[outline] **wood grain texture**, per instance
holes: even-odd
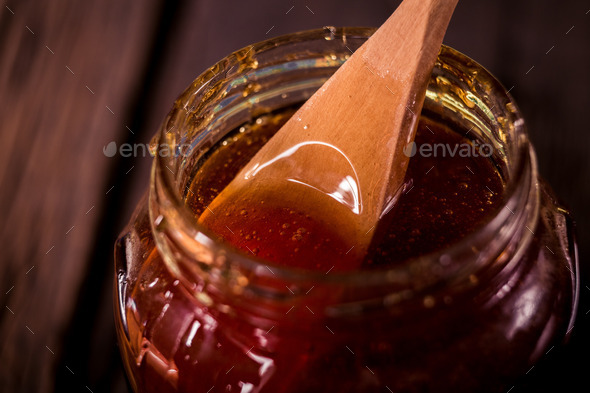
[[[139,83],[147,52],[151,45],[144,32],[153,30],[158,2],[110,1],[55,1],[43,3],[26,1],[10,3],[0,9],[0,60],[0,108],[2,151],[0,155],[0,205],[2,262],[0,266],[1,313],[0,322],[0,388],[5,392],[46,391],[53,383],[55,369],[64,341],[64,332],[72,315],[99,220],[106,202],[110,185],[106,184],[112,163],[103,153],[102,146],[128,132],[125,128],[129,99]],[[81,359],[69,359],[69,366],[75,376]]]
[[[150,159],[106,159],[101,150],[109,141],[148,141],[180,92],[204,69],[232,51],[276,35],[325,26],[379,26],[397,7],[399,0],[364,2],[350,0],[313,2],[298,0],[288,3],[269,0],[187,1],[176,4],[167,37],[156,31],[163,16],[158,10],[162,1],[96,0],[82,2],[61,0],[46,2],[29,0],[9,2],[0,6],[0,199],[0,247],[0,392],[41,392],[64,391],[68,380],[77,391],[122,392],[126,389],[108,380],[122,375],[106,374],[109,369],[117,369],[111,319],[110,268],[93,269],[93,265],[109,265],[112,242],[147,184]],[[460,1],[444,41],[484,65],[509,88],[521,107],[538,154],[540,169],[559,195],[572,208],[579,227],[581,259],[586,269],[590,254],[590,159],[590,133],[587,116],[590,97],[585,91],[590,84],[590,6],[586,0],[559,2],[524,0]],[[522,392],[532,378],[549,376],[535,387],[560,391],[587,391],[589,384],[584,374],[588,350],[589,291],[583,284],[580,314],[569,348],[551,350],[547,365],[537,365],[512,392]],[[98,287],[90,314],[96,314],[95,320],[71,324],[84,305],[84,289]],[[144,71],[153,59],[160,63],[147,79]],[[80,336],[80,327],[94,329]],[[154,33],[162,42],[155,48]],[[83,277],[96,270],[100,276]],[[64,382],[55,386],[56,375]],[[130,136],[126,124],[136,133]]]
[[[373,236],[373,228],[402,191],[409,157],[404,150],[408,143],[413,142],[428,82],[448,24],[456,4],[456,0],[405,0],[387,20],[301,107],[240,171],[236,177],[212,202],[209,207],[199,218],[200,222],[217,232],[226,235],[223,224],[216,224],[213,211],[226,211],[232,206],[256,205],[280,193],[283,206],[298,206],[299,210],[338,229],[337,233],[355,246],[347,255],[358,262],[364,257]],[[313,173],[301,168],[313,168]]]

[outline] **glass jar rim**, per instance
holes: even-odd
[[[174,227],[173,236],[176,244],[187,242],[181,248],[185,250],[202,250],[203,243],[222,251],[226,259],[248,271],[292,282],[319,282],[329,284],[353,286],[366,286],[384,284],[402,279],[411,281],[417,272],[425,272],[424,268],[443,263],[444,271],[437,270],[435,282],[454,281],[458,276],[467,277],[481,267],[482,261],[461,266],[449,256],[459,255],[461,250],[468,248],[486,234],[497,232],[514,211],[518,201],[514,200],[519,188],[523,188],[523,178],[530,175],[533,180],[536,175],[536,158],[527,138],[523,119],[512,97],[494,76],[472,59],[449,47],[442,45],[440,56],[449,56],[460,59],[477,68],[477,78],[483,78],[491,84],[495,93],[503,97],[504,107],[495,110],[502,109],[507,121],[514,126],[513,131],[516,135],[518,155],[514,173],[506,183],[504,204],[494,216],[481,227],[448,247],[411,259],[397,265],[345,272],[326,272],[311,271],[281,266],[265,260],[249,256],[217,240],[215,234],[201,225],[186,204],[174,174],[168,166],[170,157],[156,153],[161,142],[167,138],[168,126],[183,109],[183,99],[202,92],[211,80],[225,70],[232,63],[240,63],[248,55],[289,43],[315,39],[322,36],[327,40],[349,36],[369,37],[376,28],[351,27],[341,28],[326,27],[281,36],[250,45],[227,56],[198,77],[179,98],[151,144],[154,157],[150,195],[150,215],[153,232],[157,234],[163,218],[168,222],[167,228]],[[524,233],[519,246],[523,248],[530,243],[532,235]],[[160,236],[155,236],[159,251],[168,249]],[[528,214],[527,227],[536,224],[536,214]],[[152,210],[154,204],[166,205],[155,214]],[[181,274],[182,270],[173,265],[171,271]],[[537,190],[533,181],[529,188]],[[170,268],[170,262],[164,254],[165,261]]]

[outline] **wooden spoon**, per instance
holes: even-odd
[[[402,189],[409,158],[404,152],[403,148],[413,141],[428,82],[449,21],[458,0],[404,0],[392,15],[283,126],[257,153],[238,175],[214,200],[199,221],[216,231],[225,229],[219,220],[224,209],[273,202],[302,211],[336,231],[354,247],[353,254],[359,259],[363,257],[371,241],[373,229],[380,218],[394,203]]]

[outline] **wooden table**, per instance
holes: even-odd
[[[28,0],[6,2],[0,9],[0,217],[2,224],[0,242],[0,392],[127,391],[114,336],[112,313],[112,246],[148,181],[149,158],[106,157],[102,148],[110,143],[147,143],[177,95],[204,69],[235,49],[276,35],[327,25],[380,25],[394,9],[399,1],[356,2],[335,0],[279,3],[268,0],[214,1],[106,0],[41,2]],[[488,0],[459,3],[445,42],[484,64],[511,90],[525,115],[539,158],[541,170],[563,200],[571,206],[578,221],[582,263],[590,257],[590,168],[588,112],[590,105],[590,6],[586,1],[544,2],[529,0]],[[534,368],[511,392],[560,386],[559,391],[575,391],[574,386],[589,387],[582,361],[590,348],[588,329],[590,287],[583,286],[580,313],[569,347],[547,354],[546,362]]]

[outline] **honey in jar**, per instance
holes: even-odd
[[[499,82],[476,62],[443,45],[431,78],[404,187],[395,205],[374,229],[372,245],[361,259],[350,256],[350,239],[339,236],[339,230],[293,205],[283,205],[280,197],[212,212],[219,218],[200,224],[199,218],[212,200],[301,103],[305,101],[371,34],[373,29],[333,28],[292,34],[256,44],[232,54],[199,77],[176,102],[153,143],[154,163],[149,190],[116,244],[115,318],[122,356],[130,383],[136,392],[272,392],[507,392],[551,347],[562,344],[571,328],[577,304],[578,279],[571,217],[538,175],[535,155],[516,104]],[[447,145],[457,154],[428,156],[422,146]],[[459,154],[462,145],[472,152],[485,143],[492,147],[491,155]],[[180,154],[157,154],[162,149]]]

